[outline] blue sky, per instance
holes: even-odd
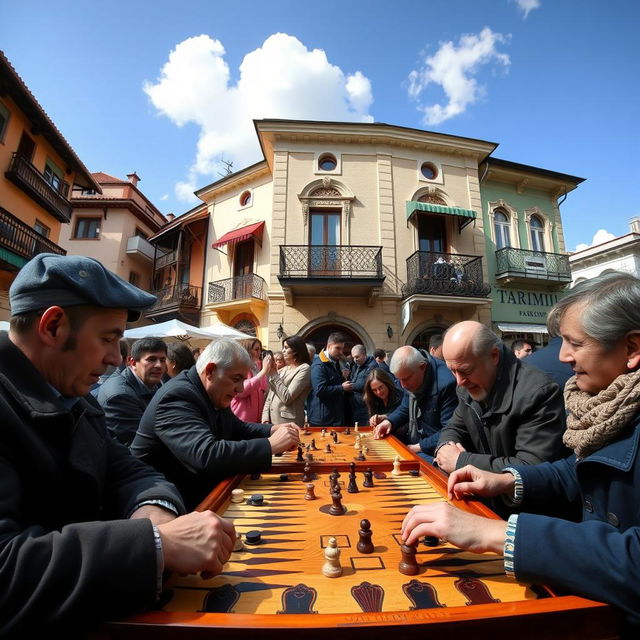
[[[220,159],[231,160],[235,171],[261,158],[250,119],[264,117],[383,122],[499,142],[496,157],[587,178],[586,182],[568,196],[561,208],[568,250],[591,243],[598,229],[617,236],[628,232],[628,219],[640,214],[639,143],[640,63],[640,1],[618,0],[608,3],[592,0],[326,0],[322,3],[246,0],[242,2],[141,0],[100,2],[60,0],[55,6],[40,0],[0,0],[0,47],[89,169],[122,177],[134,170],[142,177],[141,190],[164,212],[182,213],[196,204],[191,191],[220,178]]]

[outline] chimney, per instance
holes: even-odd
[[[127,176],[128,180],[132,183],[134,187],[137,186],[138,182],[140,181],[140,177],[137,175],[135,171],[133,173],[127,174]]]
[[[629,221],[631,232],[634,233],[640,234],[640,217],[634,217]]]
[[[175,215],[172,213],[167,213],[165,217],[170,222],[174,220],[175,219]]]

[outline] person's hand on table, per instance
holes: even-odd
[[[374,430],[374,439],[382,439],[391,432],[392,424],[386,419],[381,422],[377,424]]]
[[[375,414],[370,417],[369,424],[371,427],[375,427],[380,423],[385,420],[386,420],[387,416],[382,414]]]
[[[268,438],[273,453],[276,454],[295,449],[300,442],[301,429],[294,423],[290,422],[271,426],[271,434]]]
[[[457,460],[461,452],[465,452],[465,448],[459,443],[450,442],[445,444],[438,449],[435,461],[440,469],[446,473],[450,473],[454,471],[456,467]]]
[[[417,444],[411,444],[407,445],[407,449],[412,452],[417,453],[421,452],[421,448],[419,444],[415,443]]]
[[[411,545],[419,541],[422,536],[434,536],[457,547],[477,553],[483,553],[489,551],[499,554],[503,553],[507,523],[502,520],[495,520],[471,514],[445,502],[436,502],[423,505],[414,506],[408,513],[403,522],[401,532],[402,538],[405,544]]]
[[[504,494],[513,495],[515,482],[514,476],[508,472],[499,474],[479,469],[471,465],[467,465],[464,467],[456,470],[448,477],[448,498],[462,499],[468,496],[493,497]]]
[[[235,541],[235,528],[231,522],[208,510],[201,512],[192,512],[157,527],[161,537],[165,569],[182,574],[202,573],[203,579],[219,574],[231,555]]]

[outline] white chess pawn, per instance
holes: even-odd
[[[358,422],[355,422],[354,426],[354,430],[357,434],[359,430],[359,427]]]
[[[357,435],[355,440],[354,447],[356,450],[360,450],[361,448],[361,440],[360,435]]]
[[[390,475],[397,476],[401,475],[400,463],[399,456],[395,456],[393,464],[393,469]]]
[[[325,557],[325,563],[323,564],[322,571],[323,575],[332,578],[341,576],[343,571],[340,561],[340,556],[341,552],[337,545],[336,539],[332,537],[328,540],[328,545],[325,549],[324,555]]]

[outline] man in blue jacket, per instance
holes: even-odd
[[[351,355],[353,359],[353,364],[350,371],[350,380],[352,384],[352,393],[350,397],[351,403],[352,421],[361,425],[367,425],[369,421],[369,413],[363,399],[363,392],[366,380],[372,370],[379,366],[377,362],[373,356],[367,356],[366,349],[363,345],[359,344],[354,346],[351,351]]]
[[[344,426],[346,422],[345,404],[347,400],[346,394],[351,394],[353,389],[351,381],[345,381],[342,374],[340,360],[342,356],[346,340],[342,334],[335,332],[329,335],[326,348],[320,351],[313,360],[311,367],[311,379],[312,387],[307,400],[308,421],[311,425],[320,426]]]
[[[442,428],[449,420],[457,406],[456,383],[444,362],[410,346],[403,346],[396,350],[391,361],[390,368],[406,392],[400,406],[388,416],[378,416],[381,420],[375,428],[374,437],[380,438],[392,432],[407,444],[412,451],[431,461]]]

